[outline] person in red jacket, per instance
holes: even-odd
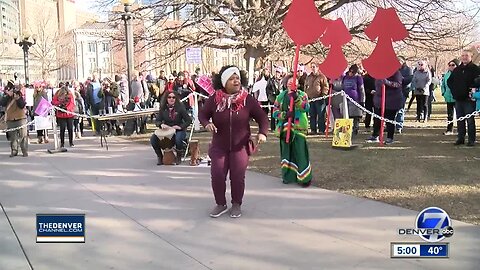
[[[216,91],[206,102],[200,110],[199,117],[200,123],[209,131],[213,133],[209,154],[211,161],[211,171],[212,187],[216,203],[216,207],[211,211],[210,216],[215,218],[220,216],[228,211],[225,194],[227,173],[229,173],[231,185],[232,205],[229,217],[236,218],[241,216],[241,206],[245,188],[245,176],[250,154],[253,150],[250,139],[251,134],[250,123],[250,118],[254,119],[259,126],[259,130],[256,139],[256,144],[266,141],[269,125],[267,116],[253,96],[249,95],[247,91],[241,86],[247,82],[245,74],[241,73],[237,66],[224,66],[213,79],[213,84]]]
[[[69,111],[67,112],[61,111],[57,109],[56,112],[57,122],[60,127],[60,134],[61,146],[63,149],[64,145],[65,129],[68,128],[69,142],[70,147],[74,147],[73,140],[73,121],[74,115],[68,112],[73,112],[75,107],[74,101],[74,97],[71,91],[66,87],[64,86],[58,90],[53,97],[52,104],[63,109],[64,110]]]

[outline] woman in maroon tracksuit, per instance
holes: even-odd
[[[268,129],[268,118],[255,99],[242,88],[242,83],[246,82],[246,76],[235,66],[225,66],[213,77],[213,85],[216,90],[215,94],[208,99],[200,111],[199,116],[200,122],[208,131],[212,132],[213,136],[209,151],[209,155],[211,159],[211,166],[212,188],[217,206],[210,213],[210,217],[218,217],[228,211],[225,194],[226,190],[226,177],[229,170],[232,198],[232,207],[229,215],[234,218],[241,216],[241,207],[245,186],[245,175],[249,159],[249,142],[251,134],[249,121],[253,117],[259,125],[259,132],[256,138],[256,143],[265,142]]]

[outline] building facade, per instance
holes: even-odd
[[[118,31],[113,26],[108,23],[102,22],[88,22],[78,28],[70,31],[63,35],[58,45],[58,58],[60,66],[57,76],[59,81],[71,81],[73,80],[84,81],[96,73],[97,78],[114,77],[115,73],[113,57],[114,56],[113,41],[114,36],[118,35]]]
[[[17,56],[20,52],[20,48],[14,44],[14,38],[18,37],[20,32],[19,19],[19,10],[16,2],[11,0],[0,0],[0,85],[4,85],[8,79],[13,79],[13,74],[23,70],[23,62],[15,61],[17,60]]]
[[[13,38],[18,37],[20,28],[19,25],[19,11],[17,6],[14,1],[10,0],[0,0],[0,39],[4,45],[13,43]]]
[[[13,43],[13,38],[20,36],[24,33],[37,36],[37,44],[31,47],[29,51],[29,76],[31,81],[44,79],[55,83],[57,79],[57,71],[60,67],[65,65],[65,59],[57,57],[57,45],[62,35],[80,25],[99,17],[95,14],[77,10],[75,0],[0,0],[0,45],[0,78],[12,78],[14,73],[18,74],[20,82],[24,81],[25,76],[23,60],[23,53],[19,46]],[[77,4],[81,4],[79,0]]]

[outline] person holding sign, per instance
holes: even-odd
[[[226,189],[226,178],[228,172],[231,181],[232,205],[229,217],[236,218],[242,216],[241,208],[245,187],[245,175],[250,155],[254,152],[255,144],[265,142],[268,131],[268,117],[255,99],[241,86],[247,84],[246,75],[235,66],[224,66],[213,78],[212,82],[216,92],[206,101],[199,114],[200,123],[209,131],[214,133],[209,151],[209,155],[211,159],[211,171],[212,185],[216,206],[210,213],[210,217],[217,218],[228,211],[227,203],[225,195]],[[251,138],[250,123],[252,116],[259,125],[259,131],[254,142]]]
[[[33,98],[34,96],[34,101],[33,112],[34,112],[36,111],[39,104],[42,99],[48,100],[47,90],[46,92],[44,85],[38,84],[39,85],[35,85]],[[37,130],[37,134],[38,144],[47,143],[49,143],[47,130],[45,129],[39,129],[41,130]],[[40,117],[35,113],[33,117]]]
[[[280,137],[281,166],[283,183],[287,184],[296,182],[304,187],[310,186],[312,178],[311,167],[306,137],[308,130],[308,121],[307,112],[310,108],[307,94],[300,90],[293,89],[293,77],[289,74],[287,85],[288,90],[282,91],[278,96],[274,104],[274,110],[273,115],[278,121],[276,131],[276,135]],[[288,119],[293,117],[290,140],[286,143],[286,127]],[[294,109],[290,112],[289,105],[291,96],[294,98]]]
[[[375,83],[376,89],[374,92],[374,111],[377,115],[381,115],[382,84],[385,84],[385,118],[394,121],[397,113],[402,107],[403,103],[403,99],[402,86],[403,77],[400,72],[401,71],[396,71],[393,75],[386,79],[382,80],[376,80]],[[378,143],[381,123],[381,120],[375,117],[374,119],[373,132],[372,136],[365,141],[371,143]],[[387,139],[385,140],[385,144],[392,144],[394,141],[395,125],[388,123],[386,124],[387,130]]]

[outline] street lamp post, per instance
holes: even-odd
[[[34,45],[36,44],[36,39],[35,35],[31,36],[30,36],[30,34],[26,32],[24,32],[22,36],[23,37],[14,38],[14,43],[19,45],[22,49],[24,54],[24,63],[25,83],[26,85],[29,84],[29,48]],[[34,41],[30,41],[30,38],[31,37],[31,38]]]
[[[132,20],[134,19],[134,15],[131,11],[131,7],[136,0],[120,0],[124,7],[124,12],[122,15],[122,20],[124,21],[125,25],[126,47],[127,72],[128,82],[129,87],[131,82],[134,68],[134,55],[133,57],[134,50],[133,29]]]

